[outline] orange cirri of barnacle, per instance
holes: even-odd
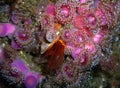
[[[45,64],[44,68],[47,70],[55,70],[60,67],[64,60],[64,52],[65,46],[66,46],[64,41],[61,39],[57,40],[53,41],[53,42],[48,48],[43,55],[43,59],[47,59],[47,63],[46,61]]]

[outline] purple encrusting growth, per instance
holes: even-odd
[[[39,81],[39,74],[34,72],[30,72],[32,71],[28,72],[25,76],[24,81],[24,85],[25,83],[26,88],[36,88],[37,85]]]
[[[4,37],[14,33],[15,29],[15,25],[14,25],[10,23],[0,23],[0,37]]]
[[[14,68],[15,68],[23,74],[26,74],[29,70],[29,69],[26,64],[24,60],[20,57],[17,57],[16,60],[15,60],[11,63],[11,67]]]

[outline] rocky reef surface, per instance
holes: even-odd
[[[120,25],[120,0],[1,0],[0,3],[0,88],[61,88],[119,88],[120,86]]]

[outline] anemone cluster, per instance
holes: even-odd
[[[36,8],[32,8],[32,6],[27,6],[33,10],[22,8],[27,5],[25,5],[25,1],[22,2],[18,1],[14,6],[14,8],[10,9],[9,18],[9,22],[0,22],[0,73],[3,78],[7,79],[8,82],[12,84],[19,84],[28,88],[34,88],[38,87],[43,88],[90,88],[88,85],[83,87],[84,84],[92,78],[91,73],[92,69],[96,66],[100,65],[101,69],[105,71],[108,68],[113,70],[116,66],[117,60],[112,57],[113,51],[112,51],[114,43],[114,38],[118,33],[114,36],[113,36],[116,32],[116,30],[119,31],[120,13],[120,1],[118,0],[60,0],[56,1],[48,0],[47,4],[43,5],[42,3],[36,4]],[[120,41],[118,35],[116,40],[116,41]]]

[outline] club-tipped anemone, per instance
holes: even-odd
[[[84,65],[82,66],[87,65],[89,57],[85,54],[82,54],[80,57],[79,61],[78,61],[80,66],[81,66]]]
[[[74,68],[74,64],[73,66],[72,62],[66,62],[68,63],[64,63],[61,69],[62,75],[64,80],[71,82],[75,81],[74,82],[76,81],[77,73],[76,75],[77,71],[76,73],[77,70],[75,66]]]
[[[18,45],[16,41],[12,40],[11,45],[11,46],[13,49],[17,49],[17,50],[21,49],[21,46],[19,44]]]
[[[10,23],[0,23],[0,37],[4,37],[9,35],[13,33],[14,33],[14,32],[16,28],[14,27],[16,26]]]
[[[97,27],[98,23],[97,19],[94,14],[94,12],[90,11],[92,12],[89,12],[85,15],[86,17],[87,22],[90,28],[95,29]]]
[[[96,43],[99,43],[102,37],[102,35],[98,34],[97,34],[93,37],[93,41]]]
[[[80,3],[86,3],[90,0],[79,0]]]
[[[71,21],[72,20],[75,13],[74,8],[74,4],[69,1],[65,2],[59,1],[56,3],[56,9],[55,7],[56,13],[56,17],[59,22],[63,24],[64,24]]]
[[[51,3],[52,4],[48,4],[45,11],[47,14],[54,16],[55,14],[55,5]]]
[[[97,43],[98,44],[102,42],[104,38],[105,40],[106,36],[107,34],[108,36],[108,32],[107,31],[108,30],[104,29],[101,31],[100,31],[94,35],[92,39],[93,39],[94,43]],[[105,32],[104,30],[105,30],[106,30]]]
[[[87,5],[78,5],[77,9],[76,7],[77,14],[82,15],[87,12],[88,12],[90,8],[89,4],[85,4]]]
[[[54,16],[47,14],[49,13],[44,13],[43,15],[42,13],[40,20],[41,28],[45,29],[46,30],[52,28],[54,28]]]
[[[78,64],[78,67],[80,70],[81,71],[85,70],[90,68],[91,64],[91,60],[90,55],[86,50],[84,51],[83,51],[79,54],[77,59],[74,60],[74,62]]]
[[[92,54],[94,54],[96,52],[96,48],[94,43],[90,42],[89,42],[85,44],[85,49],[86,49]]]
[[[39,74],[34,72],[28,72],[25,76],[24,81],[24,85],[25,83],[26,88],[36,88],[37,85],[39,81]]]
[[[23,17],[21,17],[17,11],[12,11],[10,19],[12,22],[12,23],[16,24],[20,24]]]
[[[71,55],[74,49],[74,47],[70,45],[66,45],[64,52],[65,55]]]
[[[76,31],[73,33],[73,37],[71,41],[73,42],[75,46],[79,46],[80,47],[84,46],[84,44],[87,39],[85,34],[81,31]]]
[[[98,8],[95,12],[95,16],[97,17],[97,20],[99,20],[99,25],[107,25],[108,23],[107,19],[105,15],[102,10],[103,9]]]
[[[78,59],[80,54],[81,54],[82,50],[82,48],[77,49],[73,50],[72,55],[72,56],[74,59]]]
[[[102,7],[102,11],[103,11],[110,26],[111,25],[115,26],[116,22],[117,24],[118,17],[115,10],[116,7],[113,5],[109,3],[105,4],[107,5],[103,5],[103,7],[101,6]],[[103,2],[102,4],[104,4]]]
[[[29,70],[29,69],[26,64],[24,60],[20,57],[17,57],[16,60],[14,60],[11,64],[11,68],[15,68],[20,72],[23,74],[26,74]]]
[[[72,33],[70,29],[65,29],[67,30],[63,30],[61,36],[62,39],[66,42],[67,42],[71,41]]]
[[[85,25],[86,27],[86,22],[84,21],[86,21],[84,17],[85,16],[79,15],[77,15],[73,20],[73,24],[76,28],[80,29],[84,27]]]
[[[20,45],[24,47],[27,47],[28,45],[28,47],[34,43],[35,41],[34,36],[36,36],[32,34],[34,33],[32,32],[28,29],[26,29],[18,27],[19,28],[15,31],[14,36],[15,42]]]

